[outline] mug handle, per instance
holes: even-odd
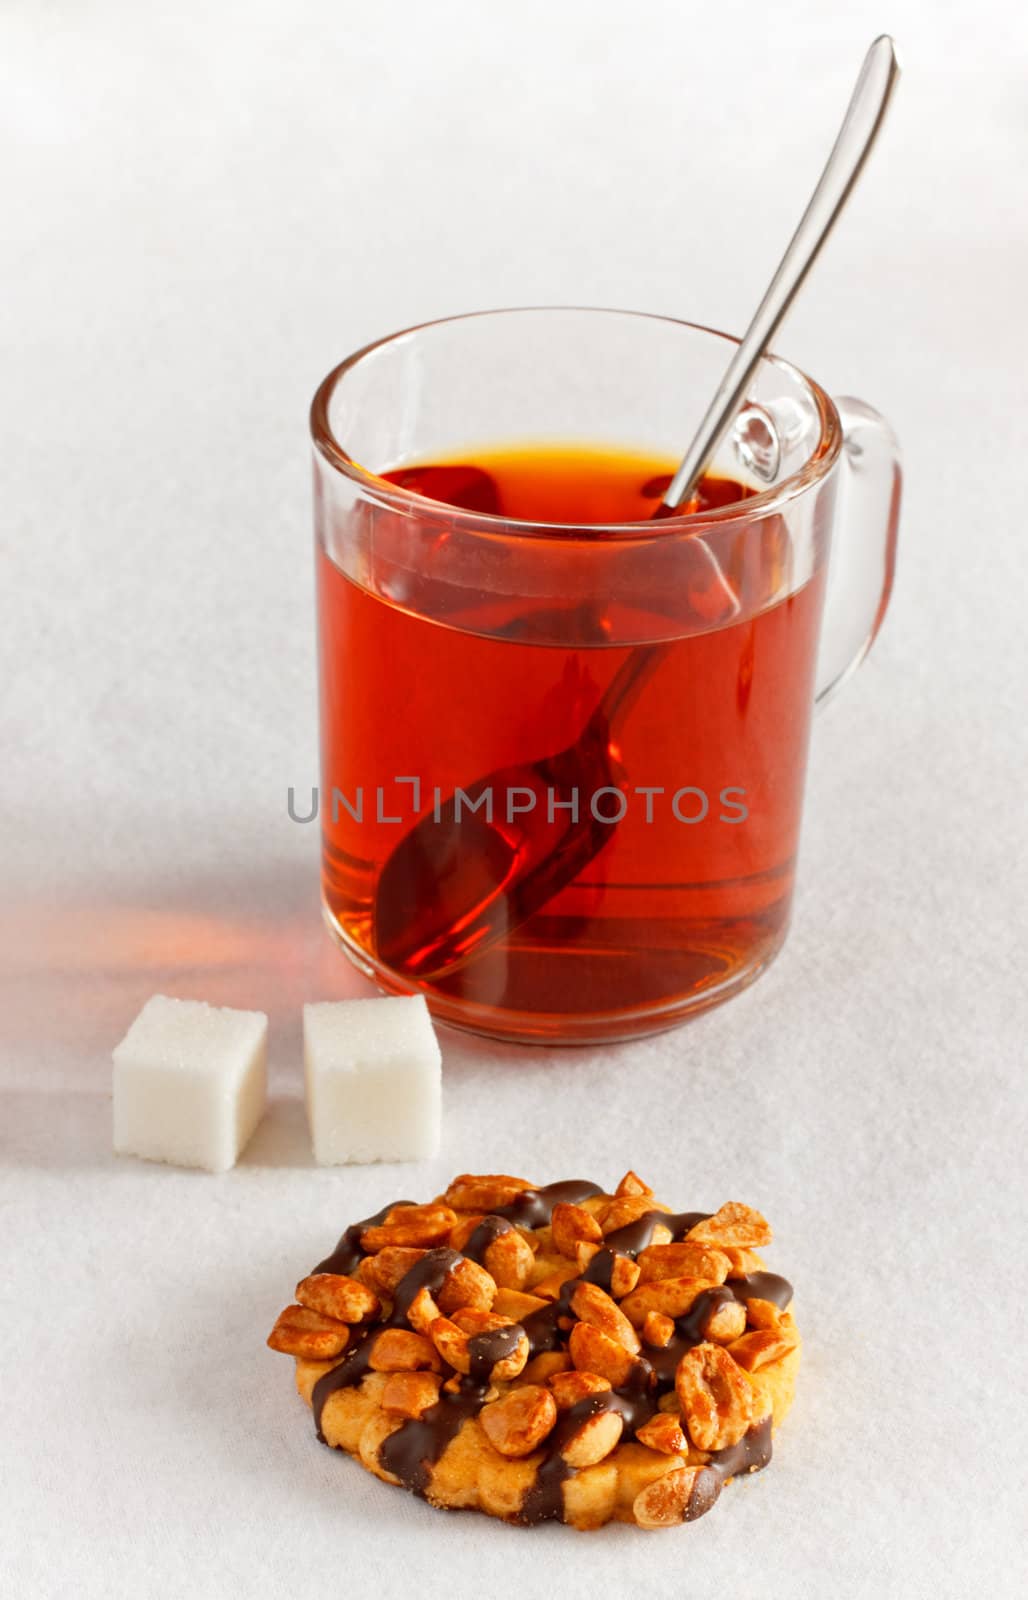
[[[853,397],[835,398],[844,433],[840,471],[841,501],[833,535],[816,678],[815,703],[821,707],[854,672],[868,654],[884,619],[893,586],[902,485],[899,445],[890,424],[872,407]]]

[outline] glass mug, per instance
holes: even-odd
[[[473,462],[502,446],[604,448],[674,465],[726,366],[735,340],[690,324],[635,313],[554,307],[474,314],[407,330],[357,352],[325,378],[313,401],[320,686],[324,910],[331,934],[360,970],[392,993],[422,992],[440,1020],[494,1036],[549,1044],[617,1040],[665,1028],[732,995],[759,975],[784,943],[793,892],[811,711],[865,656],[883,619],[892,583],[900,494],[897,446],[887,423],[859,401],[836,401],[784,360],[766,357],[712,470],[749,490],[747,497],[682,516],[584,525],[517,520],[473,503],[457,507],[376,475],[420,462]],[[828,567],[836,498],[843,479],[848,528]]]

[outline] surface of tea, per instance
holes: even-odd
[[[345,574],[323,547],[317,553],[321,650],[323,889],[330,922],[372,971],[418,982],[445,1012],[472,1007],[478,1027],[545,1039],[609,1034],[612,1017],[673,1016],[677,1008],[719,998],[770,960],[785,935],[793,885],[822,593],[820,574],[790,593],[791,549],[782,517],[734,526],[719,559],[672,528],[672,582],[654,565],[653,594],[598,594],[590,604],[562,602],[559,577],[545,595],[503,600],[474,588],[442,588],[432,554],[451,533],[425,504],[424,550],[390,567],[390,511],[366,539],[364,565]],[[607,536],[594,526],[652,518],[675,462],[577,448],[476,452],[473,460],[409,465],[386,476],[428,500],[503,517],[559,524],[587,562]],[[750,491],[725,479],[707,479],[698,492],[704,507],[746,498]],[[524,558],[516,529],[501,558],[511,564]],[[567,550],[561,534],[548,534],[558,555]]]
[[[466,509],[526,521],[572,526],[625,523],[645,520],[655,515],[678,464],[630,452],[616,452],[580,446],[536,446],[475,453],[474,461],[415,465],[381,474],[386,480],[431,499]],[[730,478],[704,477],[680,514],[719,506],[751,496],[753,491]]]

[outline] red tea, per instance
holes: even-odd
[[[793,887],[822,591],[820,574],[788,594],[789,536],[780,518],[766,517],[757,530],[745,523],[726,567],[695,548],[692,577],[665,616],[629,593],[590,606],[571,600],[502,600],[469,586],[457,604],[422,606],[408,571],[402,592],[376,592],[344,574],[322,547],[318,555],[322,732],[323,887],[329,917],[350,948],[388,983],[390,971],[426,990],[443,1016],[454,1002],[482,1029],[543,1038],[611,1035],[611,1017],[659,1027],[687,1003],[718,999],[771,958],[785,936]],[[584,529],[653,518],[675,463],[625,452],[547,447],[476,452],[474,460],[425,463],[383,475],[426,499],[494,516],[557,525],[588,560]],[[692,503],[702,508],[745,499],[751,491],[727,479],[707,478]],[[432,514],[425,506],[424,596],[432,594]],[[581,1018],[572,1033],[557,1021],[569,1012]],[[592,547],[617,534],[596,531]]]

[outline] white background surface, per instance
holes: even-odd
[[[1024,598],[1026,26],[1013,5],[554,3],[104,5],[7,1],[0,30],[4,154],[2,435],[3,995],[0,1535],[6,1596],[514,1595],[1014,1596],[1024,1559],[1025,1404]],[[320,931],[314,832],[286,820],[285,791],[317,782],[306,403],[326,368],[367,339],[421,319],[495,304],[576,301],[669,312],[740,330],[815,179],[867,41],[884,26],[899,37],[907,71],[885,141],[778,346],[836,391],[862,394],[890,415],[904,442],[908,475],[899,584],[874,656],[815,728],[800,890],[789,947],[754,990],[682,1031],[636,1045],[564,1055],[445,1037],[445,1148],[426,1169],[314,1170],[299,1108],[299,1002],[362,991]],[[772,1263],[796,1281],[807,1346],[800,1393],[770,1472],[730,1489],[711,1517],[676,1534],[533,1532],[434,1513],[317,1446],[285,1364],[261,1342],[292,1284],[346,1224],[400,1191],[424,1197],[463,1167],[615,1180],[630,1162],[681,1206],[748,1198],[777,1224]],[[269,1010],[277,1103],[239,1169],[219,1180],[110,1157],[109,1049],[154,990]]]

